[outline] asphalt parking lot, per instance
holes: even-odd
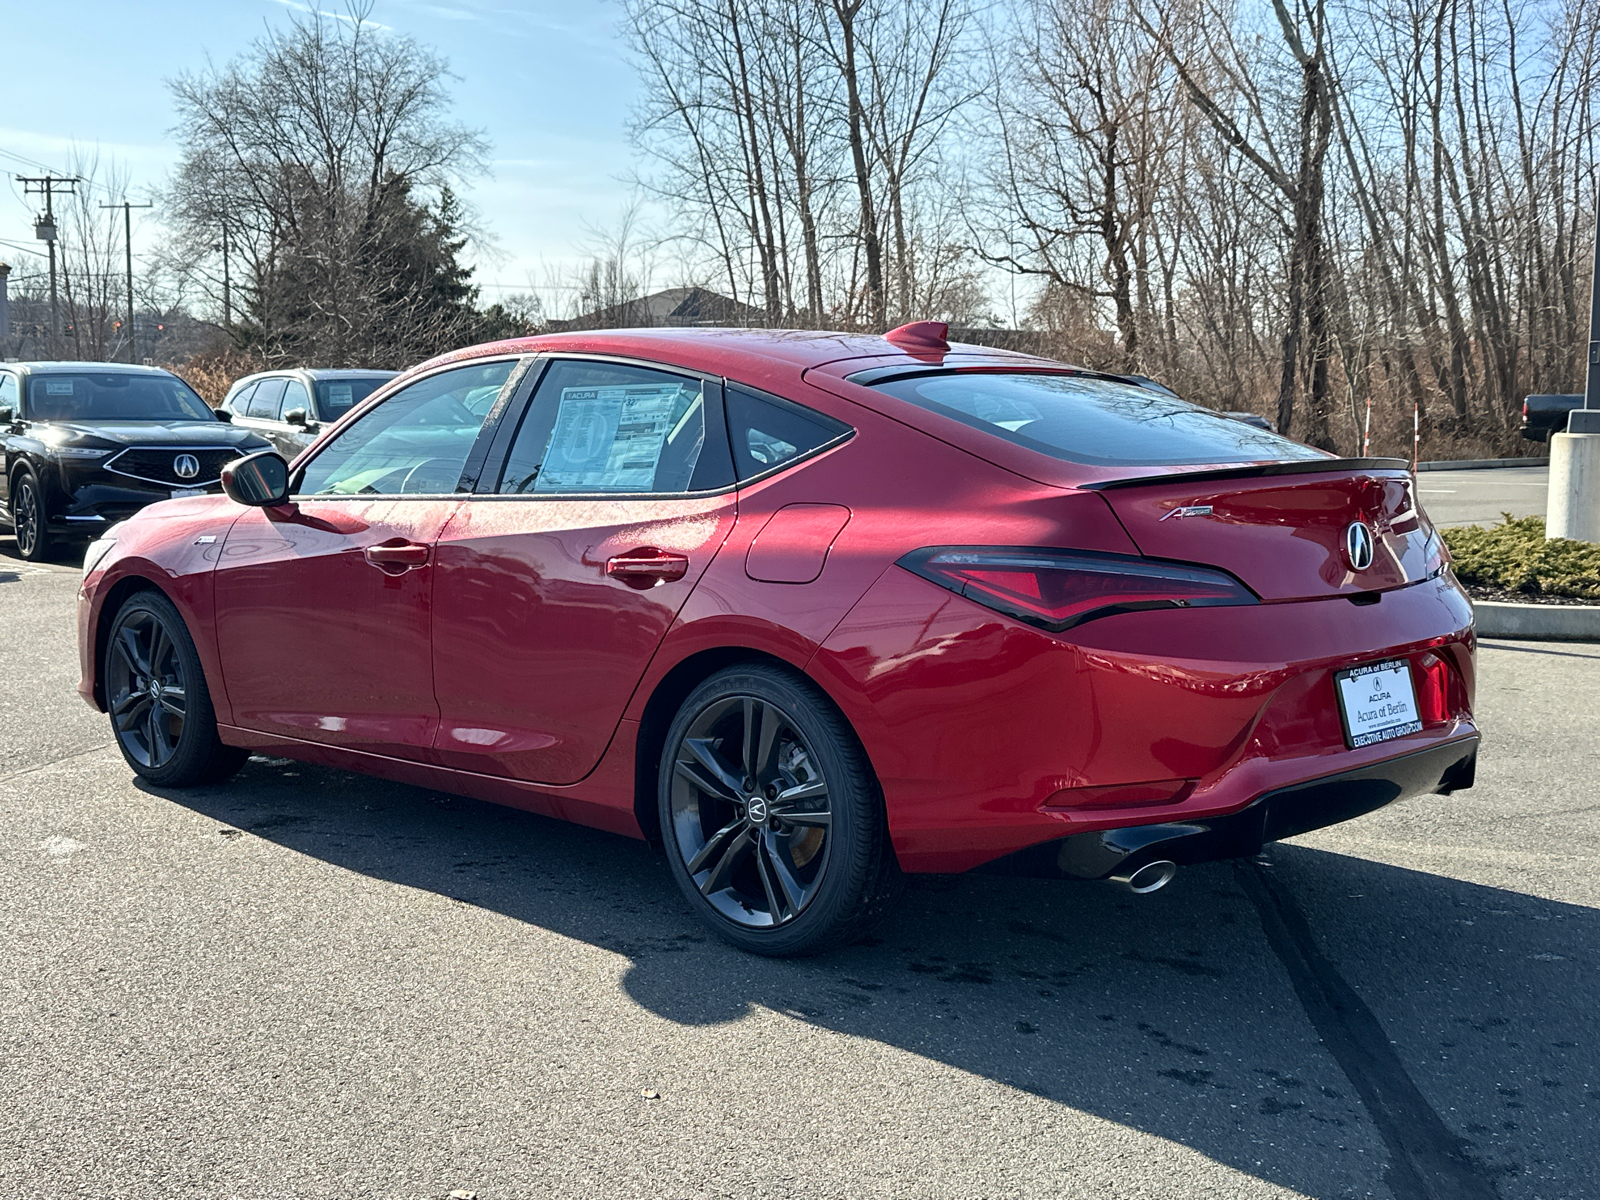
[[[278,760],[254,760],[228,786],[163,795],[134,783],[104,724],[75,696],[74,569],[20,564],[1,538],[0,741],[0,1195],[39,1197],[443,1197],[462,1189],[487,1200],[540,1197],[1493,1197],[1547,1200],[1600,1196],[1600,737],[1600,646],[1493,642],[1482,649],[1479,714],[1486,733],[1476,789],[1401,805],[1273,848],[1260,862],[1187,869],[1161,894],[1139,899],[1105,886],[971,878],[918,880],[875,942],[808,962],[771,962],[742,955],[703,935],[675,894],[663,860],[641,844],[470,801]]]
[[[1443,526],[1475,524],[1484,525],[1498,524],[1506,513],[1518,518],[1532,515],[1545,516],[1547,509],[1548,461],[1536,466],[1468,470],[1426,471],[1418,473],[1418,489],[1423,506],[1436,524]]]

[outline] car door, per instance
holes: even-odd
[[[10,417],[0,422],[0,513],[9,514],[9,480],[11,464],[9,449],[9,436],[14,422],[20,419],[20,388],[16,375],[0,369],[0,410],[10,409]]]
[[[312,444],[317,435],[307,430],[307,424],[316,422],[310,394],[302,380],[290,378],[287,382],[277,417],[267,435],[285,458],[291,461]],[[296,423],[286,419],[298,409],[300,420]]]
[[[509,451],[481,479],[477,493],[463,501],[438,544],[434,628],[434,680],[441,716],[435,751],[444,765],[549,784],[574,783],[597,765],[656,647],[734,524],[736,502],[718,381],[699,375],[634,364],[559,356],[544,364],[536,389],[501,433]]]
[[[252,730],[402,757],[425,755],[439,723],[432,683],[431,636],[435,541],[459,502],[458,488],[470,488],[499,416],[501,395],[520,360],[504,358],[432,372],[376,405],[331,439],[296,473],[289,505],[246,511],[228,532],[216,573],[217,632],[224,679],[237,724]]]

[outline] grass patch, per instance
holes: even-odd
[[[1489,528],[1461,527],[1441,531],[1454,560],[1453,569],[1463,584],[1503,589],[1514,593],[1600,600],[1600,545],[1568,539],[1546,540],[1544,519],[1535,515],[1517,520],[1504,513],[1504,523]]]

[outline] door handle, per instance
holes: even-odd
[[[365,547],[364,554],[366,561],[389,574],[398,575],[408,570],[427,565],[430,551],[429,545],[397,541]]]
[[[660,550],[653,547],[643,547],[614,556],[606,561],[606,575],[618,579],[632,587],[641,589],[651,587],[658,583],[680,580],[686,575],[690,562],[686,555]]]

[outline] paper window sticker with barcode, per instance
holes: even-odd
[[[650,491],[681,388],[677,384],[563,388],[546,458],[534,485],[534,491]]]

